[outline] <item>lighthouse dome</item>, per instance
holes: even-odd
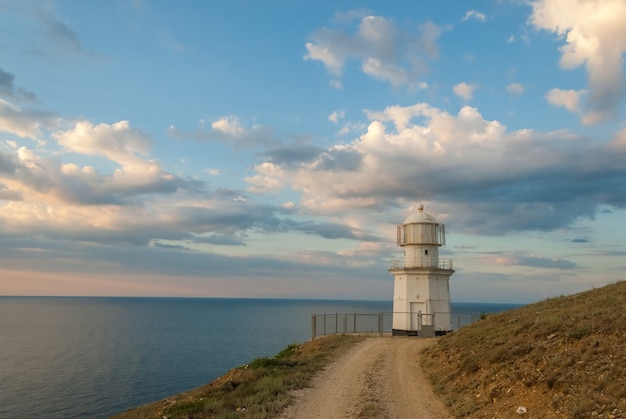
[[[424,208],[422,204],[419,204],[417,212],[414,212],[408,216],[404,222],[404,224],[423,223],[437,223],[436,219],[428,213],[424,211]]]

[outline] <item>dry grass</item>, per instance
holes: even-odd
[[[329,361],[365,338],[359,336],[335,335],[314,340],[301,345],[294,344],[289,346],[272,358],[257,358],[247,365],[236,368],[204,387],[128,411],[115,417],[119,419],[154,418],[265,418],[275,416],[292,400],[289,391],[307,386],[314,374],[327,365]]]
[[[500,418],[519,417],[515,412],[519,405],[529,410],[525,417],[538,418],[620,418],[626,416],[626,282],[619,282],[605,287],[570,296],[554,298],[507,312],[490,316],[443,338],[438,344],[425,352],[422,362],[438,393],[454,415],[460,418]]]

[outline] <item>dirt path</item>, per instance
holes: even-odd
[[[427,339],[396,337],[379,337],[366,339],[324,370],[321,374],[314,379],[312,387],[296,393],[296,401],[279,418],[286,419],[298,419],[321,418],[327,419],[368,418],[381,418],[398,419],[413,418],[428,419],[451,418],[444,406],[433,394],[430,384],[422,372],[418,360],[419,353],[422,349],[435,343],[436,339]]]

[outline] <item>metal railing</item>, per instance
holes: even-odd
[[[311,339],[321,336],[336,334],[369,334],[381,336],[392,333],[393,312],[381,312],[377,313],[333,313],[311,314]],[[473,313],[435,313],[435,316],[442,314],[450,315],[451,330],[457,330],[464,326],[480,319],[481,314]],[[427,317],[431,319],[429,324],[432,324],[432,314],[405,313],[405,312],[400,313],[396,312],[396,314],[409,314],[419,316],[416,324],[428,324],[428,320],[423,321],[421,317]]]
[[[453,270],[453,261],[450,259],[440,259],[436,262],[429,257],[425,257],[423,258],[417,258],[413,260],[408,262],[403,259],[392,259],[390,265],[390,270],[395,270],[417,268],[435,268],[445,270]]]

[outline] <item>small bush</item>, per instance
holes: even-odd
[[[276,359],[272,359],[267,357],[258,357],[260,358],[256,358],[247,365],[250,366],[248,367],[257,369],[258,368],[268,368],[273,367],[277,364]]]
[[[478,361],[478,357],[474,355],[470,355],[463,359],[461,367],[461,369],[467,373],[473,373],[479,370],[480,366]]]
[[[289,345],[278,353],[275,356],[276,359],[282,359],[288,357],[297,352],[300,347],[300,345],[294,343]]]
[[[575,329],[569,332],[567,335],[569,338],[579,340],[586,336],[587,336],[592,333],[591,327],[587,326],[583,326]]]

